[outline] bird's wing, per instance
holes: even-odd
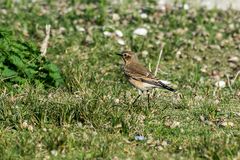
[[[146,78],[153,79],[154,77],[150,71],[146,68],[140,64],[138,63],[133,63],[126,65],[124,68],[124,73],[127,74],[125,75],[134,79],[141,80],[139,79]]]
[[[137,80],[150,84],[158,86],[164,88],[168,90],[176,92],[175,91],[175,90],[161,82],[160,80],[156,79],[150,71],[146,68],[140,64],[138,63],[133,63],[135,64],[130,64],[125,66],[124,69],[124,71],[125,75],[133,79]]]

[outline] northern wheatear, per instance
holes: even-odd
[[[148,97],[148,106],[149,104],[149,90],[153,89],[154,88],[163,88],[173,92],[177,91],[176,90],[166,85],[156,78],[154,76],[150,71],[141,64],[139,63],[138,59],[134,53],[130,51],[124,51],[119,54],[122,58],[124,62],[123,69],[124,73],[126,76],[129,82],[140,91],[138,96],[136,98],[133,103],[134,104],[144,91],[147,91]]]

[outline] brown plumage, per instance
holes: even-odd
[[[163,88],[173,92],[175,92],[176,91],[172,88],[163,83],[159,80],[146,68],[141,64],[139,63],[138,59],[134,53],[130,51],[123,51],[120,55],[124,61],[123,69],[124,73],[131,84],[141,91],[141,92],[146,91],[149,93],[149,92],[148,91],[154,88]],[[134,104],[139,97],[140,97],[140,94],[134,102]],[[149,97],[149,95],[148,93],[148,97]]]

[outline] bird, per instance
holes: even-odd
[[[139,95],[137,96],[132,104],[134,105],[137,100],[138,100],[142,93],[146,91],[148,96],[148,106],[150,105],[149,94],[150,94],[149,91],[155,88],[162,88],[168,90],[172,92],[176,92],[176,90],[170,87],[162,82],[158,79],[145,67],[139,61],[135,53],[131,51],[123,51],[119,53],[116,54],[120,56],[121,56],[124,62],[122,68],[123,71],[127,79],[134,87],[138,89],[139,93]]]

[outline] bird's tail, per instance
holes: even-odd
[[[158,85],[165,89],[170,90],[168,91],[176,92],[176,90],[168,86],[162,82],[160,81],[158,81]]]

